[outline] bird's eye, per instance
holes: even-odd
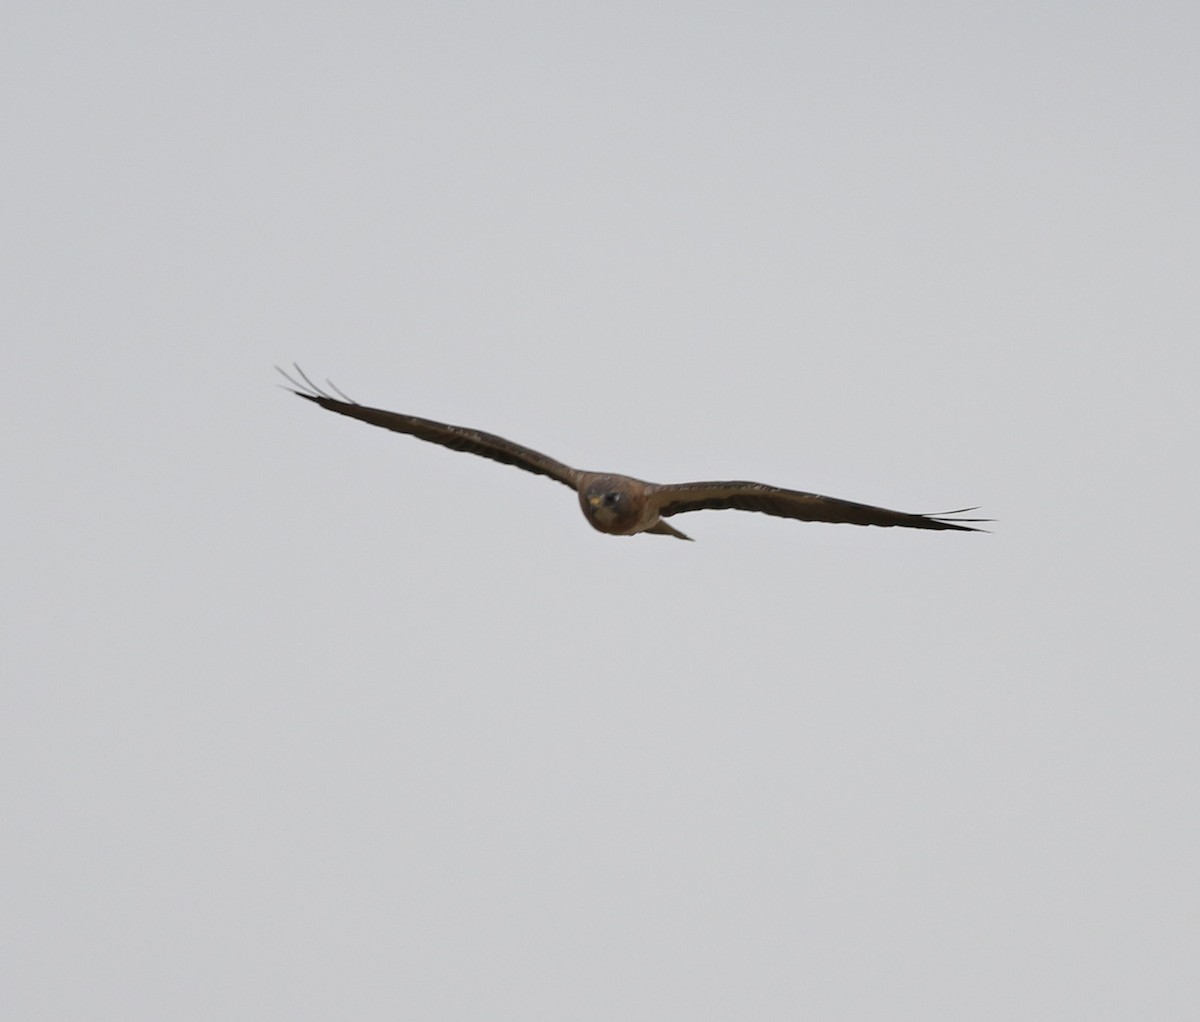
[[[613,492],[605,493],[604,499],[604,503],[610,506],[616,504],[619,499],[619,494]]]

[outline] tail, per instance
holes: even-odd
[[[650,534],[670,535],[682,540],[693,541],[690,537],[677,530],[665,521],[660,519],[654,526],[643,531]]]

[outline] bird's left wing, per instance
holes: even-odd
[[[328,410],[393,431],[406,434],[458,451],[470,453],[556,480],[574,489],[582,473],[539,452],[495,435],[474,429],[447,424],[401,413],[363,406],[347,397],[330,384],[340,397],[335,397],[322,391],[296,366],[299,382],[277,366],[277,370],[287,379],[291,392]]]
[[[655,503],[662,518],[703,509],[737,509],[804,521],[926,529],[931,530],[983,531],[961,523],[987,521],[983,519],[950,518],[973,508],[933,515],[906,513],[811,493],[783,489],[759,483],[740,481],[720,481],[658,485],[651,488],[650,499]]]

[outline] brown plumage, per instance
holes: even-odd
[[[973,508],[933,515],[906,513],[805,492],[784,489],[753,482],[726,481],[656,484],[617,474],[587,472],[570,467],[539,452],[485,432],[358,404],[329,384],[337,397],[321,390],[296,366],[298,381],[279,368],[291,392],[330,411],[463,452],[470,453],[554,479],[576,491],[584,515],[595,530],[614,535],[631,535],[643,532],[691,539],[664,521],[671,516],[704,509],[738,509],[805,521],[956,531],[984,531],[967,524],[988,520],[956,517]]]

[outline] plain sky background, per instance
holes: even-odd
[[[0,323],[4,360],[0,694],[0,1015],[13,1020],[971,1020],[1193,1020],[1200,1016],[1200,560],[1197,537],[1200,340],[1200,8],[1194,3],[16,3],[0,13]],[[363,402],[499,432],[574,464],[655,479],[748,478],[919,512],[979,504],[998,524],[980,536],[812,525],[723,511],[679,520],[697,543],[594,533],[561,485],[324,413],[278,390],[272,364],[295,361]]]

